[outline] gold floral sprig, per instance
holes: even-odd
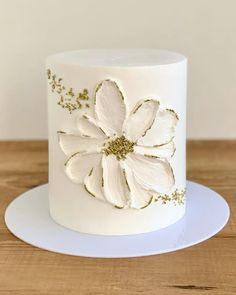
[[[155,199],[156,203],[158,201],[162,201],[162,204],[167,204],[169,202],[173,202],[175,206],[176,205],[181,205],[185,203],[186,193],[186,188],[185,188],[181,190],[175,189],[175,191],[173,191],[171,195],[167,195],[167,194],[157,196]]]
[[[63,108],[68,110],[70,114],[74,111],[83,108],[89,108],[90,106],[88,102],[89,98],[89,94],[87,89],[83,89],[83,91],[81,92],[76,93],[71,87],[67,89],[62,83],[63,79],[58,77],[54,74],[52,72],[49,68],[47,71],[47,75],[49,83],[52,92],[56,92],[59,96],[59,98],[57,104]]]

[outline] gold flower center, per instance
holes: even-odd
[[[121,160],[125,159],[127,154],[134,151],[134,147],[135,143],[128,140],[125,136],[120,136],[122,137],[118,137],[112,140],[107,142],[106,146],[103,150],[103,151],[107,156],[112,154],[116,156],[117,160]]]

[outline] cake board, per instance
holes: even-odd
[[[48,195],[48,184],[42,185],[22,194],[10,203],[5,213],[5,222],[10,232],[23,241],[34,246],[50,251],[65,254],[77,256],[104,258],[138,257],[165,253],[174,251],[189,247],[204,241],[213,236],[223,228],[228,221],[230,213],[228,204],[218,193],[202,185],[188,181],[187,184],[187,205],[186,212],[183,218],[174,224],[163,229],[143,234],[116,236],[108,236],[87,234],[74,231],[59,225],[53,221],[49,214]]]

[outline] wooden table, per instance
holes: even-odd
[[[236,141],[192,141],[188,143],[188,179],[204,184],[217,191],[225,197],[231,206],[231,218],[225,229],[211,239],[200,244],[177,252],[147,257],[127,259],[96,259],[73,257],[44,251],[26,244],[14,237],[7,229],[3,221],[4,212],[9,202],[21,193],[36,186],[47,182],[47,143],[41,141],[27,142],[0,142],[0,187],[1,191],[0,206],[1,221],[0,226],[0,294],[21,295],[28,295],[43,294],[54,295],[107,294],[111,295],[116,294],[159,294],[175,295],[184,294],[236,294],[236,222],[235,218],[236,208]]]

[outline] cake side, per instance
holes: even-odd
[[[48,71],[49,121],[49,189],[50,211],[55,221],[69,228],[83,232],[98,234],[128,234],[146,232],[165,227],[175,222],[184,215],[185,208],[185,129],[186,87],[186,59],[169,64],[147,66],[121,67],[114,66],[102,67],[81,66],[76,63],[66,63],[49,58],[47,66]]]

